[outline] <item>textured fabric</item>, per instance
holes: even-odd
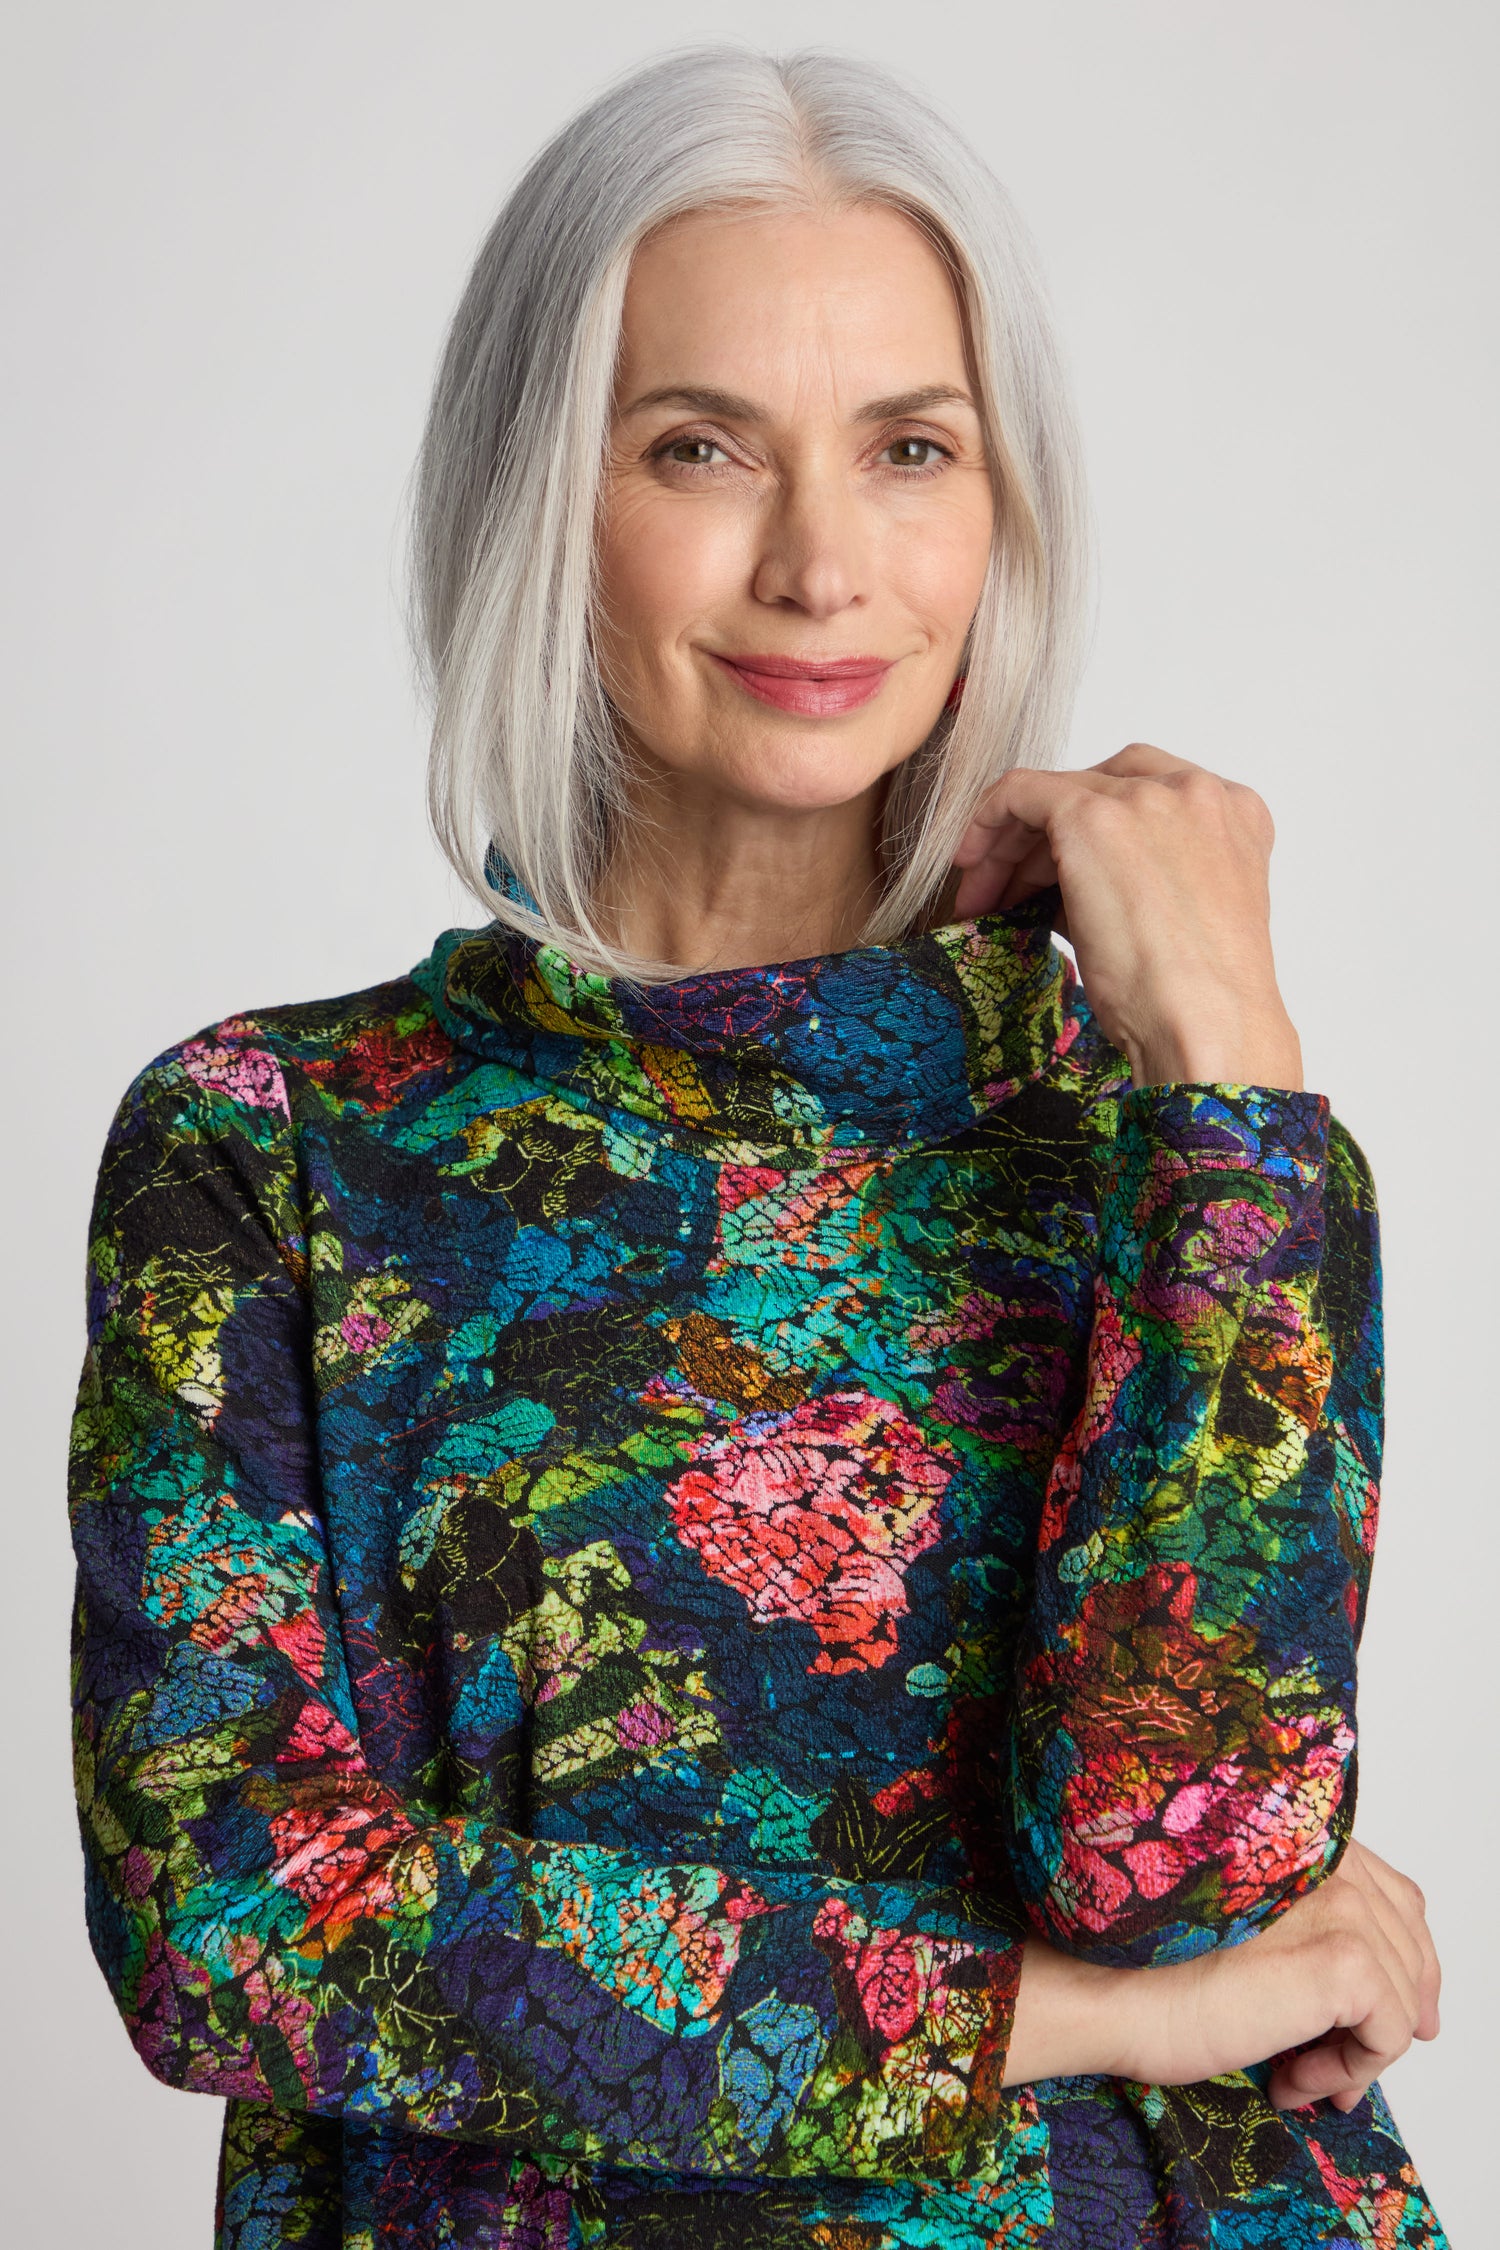
[[[491,927],[446,932],[411,974],[351,995],[238,1014],[166,1049],[128,1086],[107,1135],[90,1229],[88,1343],[73,1428],[77,1778],[92,1943],[141,2058],[167,2084],[228,2098],[218,2220],[220,2250],[749,2245],[831,2250],[1442,2243],[1379,2090],[1352,2112],[1271,2110],[1264,2067],[1176,2090],[1095,2077],[1001,2085],[1025,1932],[1100,1961],[1148,1966],[1246,1938],[1334,1866],[1353,1819],[1355,1658],[1375,1526],[1381,1419],[1378,1247],[1368,1168],[1322,1097],[1227,1084],[1133,1088],[1048,935],[1053,896],[900,945],[632,990]]]

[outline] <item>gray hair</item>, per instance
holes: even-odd
[[[891,778],[882,839],[889,878],[861,936],[866,943],[892,943],[929,914],[982,792],[1014,763],[1050,764],[1065,738],[1085,650],[1091,526],[1073,409],[1034,248],[1005,190],[951,123],[878,65],[813,50],[782,59],[719,44],[678,50],[622,77],[571,119],[530,163],[482,244],[445,341],[411,488],[410,627],[432,713],[428,808],[441,848],[490,914],[560,948],[582,967],[647,983],[682,971],[622,953],[596,922],[595,893],[630,813],[624,756],[593,653],[595,538],[627,274],[634,251],[652,230],[687,212],[738,205],[888,204],[920,226],[946,261],[964,312],[997,503],[991,563],[968,637],[965,695]]]

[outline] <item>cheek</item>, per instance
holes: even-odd
[[[930,516],[894,527],[888,550],[889,581],[904,606],[921,619],[941,645],[959,641],[967,629],[982,592],[990,557],[992,530],[988,511],[956,509],[936,511]]]
[[[600,583],[605,612],[621,642],[630,637],[652,645],[655,652],[678,641],[743,584],[745,537],[731,512],[702,504],[684,504],[649,495],[623,498],[610,512],[600,549]]]

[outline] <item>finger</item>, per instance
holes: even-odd
[[[1058,881],[1058,869],[1051,849],[1044,838],[1038,841],[1023,859],[1010,863],[1001,904],[1008,906]]]
[[[1380,1881],[1390,1887],[1397,1887],[1406,1880],[1393,1865],[1358,1838],[1351,1838],[1342,1864],[1358,1879],[1368,1878]]]
[[[1373,1851],[1351,1839],[1350,1855],[1357,1853],[1361,1875],[1367,1875],[1390,1904],[1416,1949],[1418,1983],[1421,2006],[1415,2035],[1427,2040],[1436,2037],[1440,2028],[1439,2003],[1442,1974],[1436,1947],[1426,1916],[1426,1900],[1419,1886]]]
[[[1363,1909],[1398,1954],[1413,1988],[1415,2021],[1436,2006],[1437,1956],[1425,1920],[1425,1902],[1417,1886],[1376,1854],[1352,1843],[1346,1858],[1350,1878],[1360,1891]]]
[[[1424,2040],[1436,2039],[1441,2029],[1441,2013],[1440,2008],[1442,1977],[1441,1963],[1430,1931],[1424,1917],[1421,1927],[1424,1952],[1424,1965],[1421,1987],[1422,2007],[1414,2035]]]
[[[983,804],[970,823],[954,854],[954,864],[964,866],[992,856],[1017,856],[1031,848],[1036,838],[1046,834],[1046,822],[1025,823],[1004,806],[998,804],[992,794]]]
[[[1030,826],[1006,815],[1000,818],[972,821],[955,851],[953,864],[962,867],[974,866],[986,861],[1014,863],[1034,848],[1039,840],[1045,841],[1046,829]]]
[[[971,827],[955,856],[954,865],[960,870],[959,913],[973,915],[1016,903],[1023,897],[1057,882],[1058,870],[1046,833],[1010,819],[992,828]]]
[[[1039,851],[1051,855],[1051,846],[1045,830],[1015,821],[1009,820],[988,828],[970,827],[955,854],[953,864],[963,868],[987,864],[1008,868],[1018,865]]]
[[[1142,742],[1134,742],[1089,770],[1109,775],[1134,776],[1152,776],[1196,770],[1194,763],[1171,754],[1155,745]]]
[[[1361,2088],[1368,2085],[1386,2068],[1406,2052],[1411,2040],[1412,2011],[1402,1997],[1392,1989],[1380,1994],[1371,2008],[1358,2022],[1348,2027],[1349,2037],[1345,2042],[1345,2057],[1351,2080]]]
[[[1311,2043],[1275,2068],[1268,2086],[1268,2098],[1275,2107],[1299,2107],[1313,2102],[1358,2094],[1359,2090],[1345,2050],[1346,2033]]]
[[[1087,768],[1062,770],[1019,765],[1008,770],[991,788],[972,817],[974,828],[998,826],[1007,816],[1022,818],[1034,826],[1045,826],[1053,808],[1084,790],[1111,792],[1111,785],[1132,779],[1164,778],[1203,770],[1192,762],[1170,754],[1152,744],[1137,742]]]
[[[1025,862],[1017,863],[998,858],[988,859],[961,871],[955,910],[959,918],[970,918],[1011,906],[1056,882],[1056,869],[1044,848],[1040,856],[1030,854]]]
[[[1393,1982],[1402,2002],[1410,2005],[1413,2023],[1419,2010],[1423,1953],[1410,1922],[1377,1881],[1367,1854],[1351,1840],[1336,1869],[1307,1896],[1323,1891],[1327,1903],[1352,1924],[1350,1932],[1371,1948],[1377,1968]]]
[[[1361,1911],[1366,1919],[1366,1936],[1376,1941],[1388,1973],[1392,1976],[1403,2004],[1408,2007],[1413,2030],[1422,2012],[1425,1959],[1416,1931],[1406,1914],[1371,1874],[1360,1877]]]
[[[976,856],[990,848],[989,832],[1004,831],[1011,824],[1045,833],[1061,811],[1087,794],[1120,796],[1128,792],[1128,777],[1107,774],[1100,768],[1061,772],[1043,768],[1017,766],[999,778],[976,809],[958,856],[961,862],[965,853]]]
[[[1416,1993],[1403,1961],[1375,1915],[1369,1915],[1359,1936],[1366,1958],[1354,1976],[1325,2039],[1341,2049],[1347,2084],[1357,2091],[1370,2083],[1384,2068],[1407,2052],[1416,2015]],[[1327,2061],[1309,2067],[1314,2074],[1328,2071]],[[1305,2082],[1305,2074],[1298,2072],[1299,2082]]]
[[[1338,2033],[1304,2047],[1274,2070],[1266,2092],[1273,2107],[1299,2107],[1320,2100],[1331,2100],[1346,2108],[1362,2097],[1365,2084],[1363,2070],[1367,2059],[1357,2039],[1347,2033]]]

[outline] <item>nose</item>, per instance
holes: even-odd
[[[827,619],[868,600],[870,556],[856,498],[837,474],[813,470],[785,477],[764,525],[763,542],[754,574],[754,598],[770,606],[795,608],[811,618]]]

